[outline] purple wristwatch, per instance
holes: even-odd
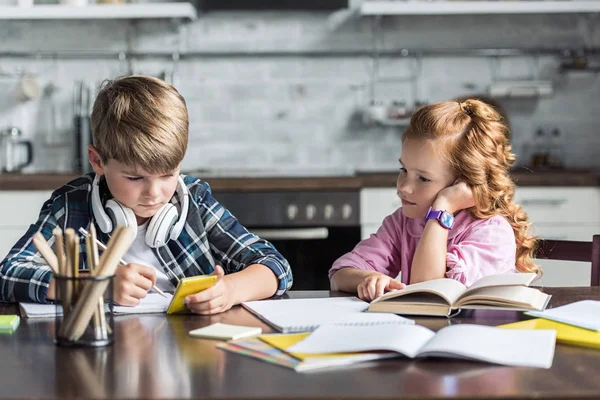
[[[434,219],[438,221],[440,225],[449,230],[453,228],[454,222],[454,216],[450,213],[444,210],[434,210],[431,206],[425,216],[425,221],[430,219]]]

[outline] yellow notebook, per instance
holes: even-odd
[[[167,314],[179,313],[188,311],[184,302],[186,296],[197,293],[214,285],[218,278],[216,275],[203,275],[201,276],[187,277],[180,280],[170,303],[167,309]]]
[[[589,330],[549,320],[539,318],[497,326],[501,328],[512,329],[552,329],[556,331],[556,338],[557,342],[575,346],[595,348],[600,349],[600,332]]]

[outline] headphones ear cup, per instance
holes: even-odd
[[[92,187],[91,201],[92,205],[92,212],[96,221],[98,226],[103,233],[110,233],[113,229],[113,223],[111,219],[107,214],[104,209],[100,198],[99,191],[99,186],[100,176],[96,175],[93,182]]]
[[[132,229],[135,235],[137,235],[137,220],[134,212],[129,208],[123,205],[119,202],[113,199],[109,199],[106,203],[105,207],[106,213],[110,218],[112,222],[113,227],[120,225]]]
[[[168,241],[171,231],[177,220],[178,216],[176,207],[172,203],[167,203],[162,206],[152,218],[148,226],[145,238],[146,244],[152,248],[156,248],[162,246]]]

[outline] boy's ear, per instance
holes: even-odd
[[[95,173],[99,175],[104,175],[103,168],[104,170],[104,165],[100,156],[97,150],[93,145],[89,145],[88,148],[88,157],[91,165]]]

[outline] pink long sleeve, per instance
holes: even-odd
[[[457,280],[469,286],[478,279],[484,276],[515,271],[516,242],[511,226],[503,217],[497,216],[487,219],[475,219],[464,210],[455,215],[455,226],[449,231],[447,247],[447,277]],[[376,271],[396,278],[401,272],[401,282],[410,283],[410,271],[414,255],[425,225],[425,221],[405,217],[401,208],[385,218],[377,232],[361,242],[350,252],[337,259],[329,271],[329,278],[339,269],[348,267],[369,271]]]
[[[448,245],[447,258],[447,268],[446,277],[459,281],[468,287],[481,277],[491,275],[511,272],[515,272],[516,252],[516,243],[513,230],[509,223],[503,217],[495,216],[472,228],[467,230]]]

